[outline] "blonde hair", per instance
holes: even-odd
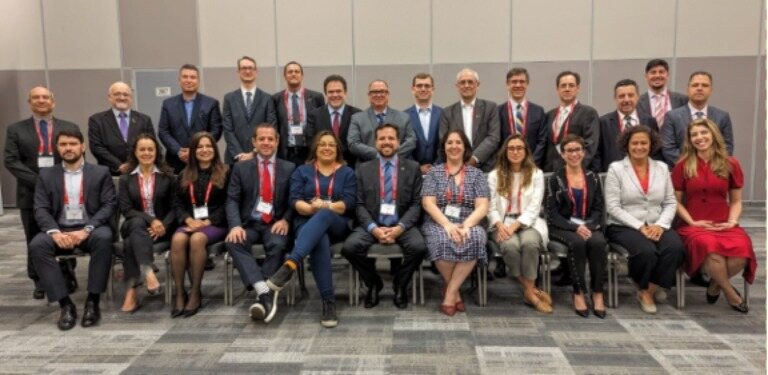
[[[731,168],[724,138],[716,124],[708,119],[698,119],[693,121],[688,125],[682,151],[678,162],[683,163],[685,178],[690,179],[697,177],[697,168],[698,160],[697,151],[691,141],[691,132],[694,127],[704,127],[708,129],[711,134],[712,140],[712,156],[709,165],[714,174],[722,178],[728,178],[731,172]]]
[[[528,187],[532,182],[533,175],[536,169],[530,149],[524,139],[520,134],[515,134],[510,136],[506,139],[498,153],[495,168],[498,176],[496,190],[499,194],[506,195],[511,194],[512,188],[512,165],[507,156],[507,147],[512,140],[520,140],[525,148],[525,158],[522,160],[521,167],[522,176],[521,189]]]

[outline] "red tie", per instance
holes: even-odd
[[[339,134],[340,126],[339,115],[338,111],[334,111],[333,115],[332,130],[338,138]]]
[[[268,203],[272,203],[273,198],[272,189],[271,182],[272,184],[271,176],[269,170],[269,160],[263,160],[263,166],[261,176],[262,188],[262,192],[261,197],[263,201]],[[262,213],[261,218],[264,223],[268,224],[272,221],[272,217],[271,213],[269,214]]]

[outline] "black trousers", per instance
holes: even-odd
[[[370,247],[377,242],[376,238],[361,227],[357,227],[344,243],[342,250],[342,254],[353,266],[359,273],[367,287],[372,287],[382,282],[381,278],[377,273],[375,267],[375,260],[367,257]],[[403,250],[403,260],[395,275],[393,283],[393,289],[407,289],[414,273],[426,255],[427,249],[423,236],[416,226],[404,231],[395,241]]]
[[[603,293],[606,268],[607,264],[606,241],[602,232],[598,231],[594,231],[589,239],[585,240],[575,232],[555,229],[550,228],[550,238],[556,240],[565,244],[569,249],[567,258],[569,269],[573,283],[574,293],[588,292],[585,275],[586,264],[589,263],[590,279],[590,290],[594,293]]]
[[[34,218],[34,214],[33,209],[20,209],[20,213],[26,242],[28,246],[36,234],[40,232],[40,230]],[[32,259],[29,255],[27,258],[27,271],[28,277],[37,283],[39,280],[39,278],[32,263]]]
[[[624,226],[616,225],[609,225],[606,233],[610,242],[618,244],[625,248],[629,253],[629,275],[640,289],[647,289],[650,282],[656,284],[663,288],[671,288],[675,283],[675,277],[676,271],[685,261],[686,254],[684,245],[675,230],[665,230],[657,243],[648,239],[638,230]]]
[[[171,228],[166,228],[166,235],[154,241],[147,231],[148,225],[142,218],[134,217],[124,222],[121,228],[121,234],[124,240],[124,258],[123,262],[124,270],[124,278],[129,287],[134,287],[140,284],[141,266],[151,266],[154,261],[153,245],[157,242],[169,241],[173,232]]]
[[[292,147],[287,147],[287,156],[286,160],[287,160],[295,164],[297,167],[306,164],[307,159],[309,152],[308,147],[304,146],[296,146]]]
[[[273,275],[283,263],[283,259],[286,252],[288,241],[287,236],[275,234],[271,232],[271,224],[265,224],[260,221],[258,222],[250,222],[245,225],[246,237],[244,243],[226,243],[226,248],[229,253],[245,287],[250,290],[253,284],[259,281],[263,281]],[[256,243],[262,243],[265,249],[266,257],[261,267],[258,264],[251,251],[251,246]]]

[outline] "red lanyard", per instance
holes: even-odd
[[[327,196],[330,201],[333,195],[334,186],[336,169],[334,165],[334,171],[330,179],[327,190]],[[319,178],[318,165],[319,164],[315,163],[315,197],[317,198],[321,197],[320,194],[320,185]]]
[[[53,120],[47,121],[50,126],[47,136],[48,140],[48,149],[44,151],[44,144],[39,124],[34,126],[39,143],[38,146],[38,155],[45,155],[43,154],[53,155],[53,147],[52,143],[53,137]]]
[[[289,103],[289,90],[286,89],[284,92],[284,102],[285,108],[288,118],[288,124],[293,126],[293,115]],[[303,105],[300,103],[298,103],[299,119],[298,123],[301,124],[304,118],[303,111]],[[297,99],[299,101],[303,100],[305,96],[305,89],[301,89],[301,93]]]
[[[81,179],[79,197],[79,202],[80,206],[84,206],[84,171],[82,171],[81,174]],[[64,206],[68,206],[69,204],[69,197],[67,193],[66,175],[65,173],[64,180],[64,191],[63,200]]]
[[[643,193],[647,195],[649,187],[649,165],[646,165],[646,173],[644,178],[640,178],[640,176],[637,172],[637,170],[633,165],[633,170],[640,183]]]
[[[560,134],[568,135],[569,125],[570,119],[572,118],[576,102],[570,105],[569,110],[568,116],[561,127],[561,131],[558,135],[557,130],[557,123],[559,122],[560,112],[560,107],[557,108],[556,113],[554,120],[552,124],[553,128],[552,129],[553,138],[552,140],[553,144],[558,144],[557,140]]]
[[[151,202],[153,198],[155,185],[155,175],[153,172],[150,178],[150,184],[149,188],[147,192],[144,191],[144,177],[140,172],[138,175],[137,182],[139,187],[139,191],[142,205],[142,210],[146,213],[149,206],[149,202]]]
[[[394,164],[394,169],[392,177],[392,200],[395,201],[397,200],[397,181],[398,176],[397,171],[399,167],[399,158]],[[383,203],[385,197],[384,174],[382,173],[383,165],[378,170],[379,174],[380,186],[380,197]]]
[[[521,198],[522,192],[522,187],[521,185],[518,189],[517,198],[517,214],[520,214],[522,211],[522,202]],[[508,197],[508,204],[506,212],[508,214],[512,213],[512,185],[510,188],[510,193]],[[520,183],[522,186],[522,181]]]
[[[456,201],[459,206],[462,204],[464,196],[465,176],[465,168],[463,165],[458,173],[462,182],[459,185],[459,190],[458,195]],[[449,172],[447,164],[445,167],[446,174],[448,181],[449,185],[448,185],[445,193],[446,197],[447,204],[450,204],[452,200],[452,189],[451,187],[453,184],[450,173]]]
[[[582,170],[583,180],[583,187],[582,206],[581,211],[582,215],[581,218],[586,220],[588,191],[587,186],[587,181],[585,173]],[[572,216],[576,216],[577,211],[576,210],[576,204],[575,197],[573,191],[571,187],[570,179],[568,178],[568,174],[566,171],[566,176],[568,187],[568,194],[573,206]]]
[[[207,206],[211,192],[213,186],[211,181],[209,181],[207,187],[204,199],[204,205]],[[193,207],[196,207],[196,201],[194,193],[194,183],[190,183],[189,186],[189,193],[191,202]]]
[[[512,101],[509,99],[507,108],[508,120],[510,128],[510,134],[517,134],[515,124],[515,118],[513,114],[512,107]],[[524,101],[522,104],[523,109],[522,113],[523,123],[522,128],[523,130],[521,135],[525,135],[527,129],[526,128],[528,102]]]

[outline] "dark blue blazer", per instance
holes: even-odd
[[[345,217],[351,220],[354,218],[356,198],[356,177],[353,169],[347,166],[342,166],[335,172],[335,176],[333,188],[333,194],[331,198],[333,202],[343,200],[346,206]],[[289,203],[291,208],[295,208],[297,201],[301,200],[309,202],[315,197],[315,172],[313,164],[304,164],[295,169],[291,176],[290,183]],[[298,214],[294,216],[294,228],[299,228],[309,220],[309,217],[303,216]],[[321,195],[325,198],[330,178],[320,177],[320,187]]]
[[[158,125],[158,132],[160,140],[166,148],[166,162],[178,173],[186,164],[179,159],[177,155],[180,149],[188,147],[189,142],[193,134],[202,131],[209,132],[218,141],[222,133],[222,117],[219,106],[219,102],[215,99],[197,92],[193,105],[192,116],[192,125],[188,124],[183,99],[181,94],[174,96],[163,101],[160,119]]]
[[[435,164],[438,158],[437,153],[439,146],[439,127],[440,119],[443,113],[443,108],[433,104],[429,127],[428,142],[426,139],[420,121],[417,110],[415,105],[407,108],[404,112],[410,116],[410,122],[415,134],[417,138],[417,144],[415,149],[412,154],[412,158],[417,161],[420,165],[427,164]]]
[[[544,150],[547,139],[546,118],[546,114],[543,107],[529,101],[525,121],[526,127],[525,141],[533,154],[535,164],[541,169],[544,162]],[[501,127],[501,141],[502,143],[512,134],[508,114],[509,100],[505,100],[504,103],[498,106],[499,116]]]
[[[229,229],[246,225],[251,218],[251,213],[255,205],[261,188],[260,177],[257,164],[259,160],[256,156],[252,159],[236,163],[233,167],[227,193],[226,210]],[[291,175],[295,168],[294,163],[278,158],[275,163],[274,170],[275,187],[273,193],[273,221],[284,219],[290,223],[293,216],[293,208],[288,204],[289,182]]]

